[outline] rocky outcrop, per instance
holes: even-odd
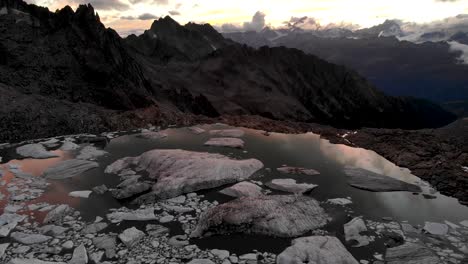
[[[242,160],[235,160],[219,154],[215,154],[200,152],[194,152],[182,150],[153,150],[145,153],[140,156],[120,159],[107,167],[105,173],[118,173],[124,169],[135,166],[136,171],[146,171],[150,178],[157,180],[153,186],[150,194],[145,195],[147,198],[152,196],[162,198],[172,198],[184,193],[213,188],[228,184],[246,180],[263,167],[263,164],[259,161],[254,159]]]
[[[343,245],[336,237],[324,236],[312,236],[308,237],[305,237],[294,239],[291,246],[278,255],[276,264],[292,264],[303,263],[326,264],[357,264],[359,263],[346,249]]]
[[[274,196],[242,197],[207,210],[201,217],[195,229],[190,236],[195,237],[199,237],[209,230],[215,233],[222,233],[227,230],[257,234],[269,235],[281,237],[292,237],[301,235],[307,232],[321,227],[325,225],[328,217],[317,201],[309,197],[303,196],[286,196],[276,195]]]
[[[405,182],[392,178],[388,176],[378,174],[364,169],[348,167],[343,170],[347,176],[348,184],[354,187],[365,190],[377,192],[405,191],[412,192],[421,192],[421,188],[419,186]]]

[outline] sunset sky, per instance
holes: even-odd
[[[48,7],[51,11],[69,4],[74,8],[81,3],[91,3],[98,12],[106,26],[114,28],[122,34],[133,31],[137,32],[148,28],[154,19],[161,16],[170,15],[176,20],[183,24],[190,21],[197,22],[205,22],[218,26],[228,23],[240,28],[252,20],[252,16],[258,11],[264,14],[266,25],[279,26],[293,17],[299,17],[306,16],[315,18],[323,25],[331,23],[343,23],[352,24],[362,27],[367,27],[381,23],[386,19],[399,19],[413,22],[424,23],[449,17],[468,13],[468,0],[352,0],[290,0],[286,1],[278,0],[237,0],[233,1],[219,0],[74,0],[28,0],[31,2]]]

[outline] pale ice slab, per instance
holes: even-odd
[[[92,192],[93,191],[86,190],[82,190],[84,191],[74,191],[69,193],[69,196],[77,198],[89,198],[89,197]]]
[[[247,196],[254,197],[263,195],[262,190],[262,188],[257,185],[250,182],[241,182],[234,185],[226,188],[220,191],[220,193],[233,197],[240,197]]]
[[[21,155],[23,157],[28,158],[45,159],[49,158],[58,157],[58,155],[51,152],[47,151],[43,145],[39,144],[26,144],[28,145],[21,146],[16,149],[17,154]]]
[[[244,146],[244,142],[242,139],[236,138],[228,138],[222,137],[224,138],[212,138],[205,142],[204,145],[209,146],[227,147],[236,148],[243,148]]]
[[[222,130],[213,130],[209,131],[209,134],[213,136],[224,137],[242,137],[246,134],[245,133],[243,130],[239,129],[224,129]]]
[[[54,166],[49,168],[43,173],[43,177],[47,179],[52,179],[56,180],[70,178],[81,174],[91,169],[95,168],[99,166],[96,162],[77,159],[72,159],[61,162]]]
[[[295,193],[301,194],[312,190],[318,186],[319,185],[303,183],[299,184],[295,182],[297,181],[293,179],[275,179],[265,185],[273,189],[282,191],[286,192]]]

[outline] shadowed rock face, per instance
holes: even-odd
[[[291,246],[278,255],[277,264],[313,263],[318,264],[358,264],[358,261],[348,252],[344,246],[336,237],[322,236],[313,236],[307,237],[298,238],[292,241],[292,246]]]
[[[184,193],[213,188],[221,186],[226,184],[238,182],[249,178],[257,171],[263,168],[263,164],[259,161],[255,159],[241,160],[235,160],[220,154],[216,154],[200,152],[194,152],[182,150],[153,150],[145,153],[140,156],[120,159],[107,167],[105,173],[117,173],[126,168],[135,167],[135,171],[146,171],[150,178],[158,181],[153,185],[151,194],[144,195],[145,197],[172,198]]]
[[[0,136],[8,140],[20,138],[19,134],[26,132],[28,138],[38,134],[29,131],[36,131],[47,136],[75,131],[86,132],[121,126],[125,128],[135,123],[139,125],[156,122],[179,115],[183,118],[189,114],[213,117],[225,114],[234,115],[244,114],[257,115],[275,119],[325,123],[337,126],[356,127],[360,126],[414,128],[440,126],[453,120],[453,116],[435,105],[425,101],[390,97],[383,94],[353,71],[327,62],[294,49],[265,47],[257,50],[226,40],[209,25],[190,24],[182,26],[168,17],[155,21],[150,29],[140,37],[131,36],[123,40],[111,29],[106,29],[90,5],[80,5],[75,12],[69,6],[53,13],[44,8],[26,4],[20,0],[0,0],[0,6],[9,13],[0,17],[0,75],[5,77],[0,82],[0,89],[5,95],[0,101],[9,102],[0,105],[0,128],[8,132]],[[142,116],[149,117],[139,123],[130,118],[115,123],[118,114],[109,110],[124,110],[130,114],[137,108],[153,109],[145,114],[134,114],[138,119]],[[34,101],[46,101],[45,105]]]
[[[404,263],[425,264],[435,264],[440,263],[440,260],[430,249],[423,245],[416,243],[407,242],[400,246],[387,249],[385,259],[387,264],[400,264]]]
[[[316,200],[306,196],[273,195],[275,196],[242,197],[207,210],[201,217],[196,228],[191,235],[193,237],[201,237],[206,231],[211,231],[215,233],[223,233],[227,230],[257,234],[269,235],[281,237],[292,237],[301,235],[307,232],[321,227],[325,225],[327,221],[327,215]]]

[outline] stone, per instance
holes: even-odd
[[[328,199],[327,202],[328,203],[336,205],[340,205],[343,206],[347,205],[352,204],[352,201],[348,199],[344,198],[334,198],[332,199]]]
[[[64,262],[56,262],[44,261],[37,259],[32,258],[28,259],[14,258],[15,259],[11,259],[7,264],[67,264]]]
[[[188,127],[187,129],[191,132],[198,135],[199,134],[201,134],[205,132],[205,130],[199,127],[194,126],[192,127]]]
[[[145,233],[141,231],[134,227],[132,227],[125,230],[119,235],[119,239],[129,248],[133,247],[139,241],[145,236]]]
[[[224,137],[232,137],[236,138],[243,137],[245,133],[243,130],[239,129],[225,129],[221,130],[213,130],[209,131],[209,134],[213,136]]]
[[[166,223],[170,222],[174,220],[174,216],[170,215],[167,215],[162,217],[158,220],[162,223]]]
[[[62,244],[63,249],[64,248],[67,249],[71,249],[75,246],[74,245],[73,241],[69,240],[65,242]]]
[[[40,144],[48,148],[53,148],[58,146],[60,141],[59,140],[55,138],[53,138],[49,139],[50,140],[40,142]]]
[[[304,196],[282,195],[272,195],[270,196],[248,197],[242,197],[216,206],[208,209],[202,214],[198,223],[191,235],[193,237],[201,237],[207,229],[216,228],[217,232],[222,233],[225,228],[233,228],[240,232],[246,232],[255,234],[270,235],[281,237],[291,237],[298,236],[324,226],[327,222],[328,215],[324,211],[316,200],[310,197]],[[247,230],[244,229],[246,224],[249,226]]]
[[[66,232],[68,229],[68,228],[60,226],[52,225],[45,225],[43,226],[38,228],[39,232],[40,232],[45,235],[55,236],[59,236]]]
[[[157,225],[149,224],[146,227],[146,232],[150,235],[154,237],[159,237],[168,234],[170,230],[168,230],[170,229],[161,225]]]
[[[0,237],[7,237],[10,233],[17,225],[18,223],[23,221],[26,217],[27,216],[10,213],[5,213],[1,215],[0,216]]]
[[[245,144],[243,140],[238,138],[212,138],[210,139],[203,144],[206,146],[212,146],[223,147],[240,148],[244,148],[244,144]]]
[[[101,195],[108,191],[108,190],[107,186],[103,184],[103,185],[96,186],[92,188],[92,191],[96,193]]]
[[[227,259],[230,255],[230,252],[226,250],[213,249],[209,252],[221,260]]]
[[[88,225],[84,228],[82,232],[85,234],[94,234],[99,232],[103,230],[108,227],[108,224],[104,222],[96,222],[98,223],[93,223]]]
[[[70,141],[65,141],[60,148],[60,150],[67,151],[75,150],[79,148],[80,147],[76,144]]]
[[[20,232],[13,232],[10,236],[13,240],[22,244],[29,245],[34,244],[43,243],[50,240],[53,237],[43,235],[41,234],[32,234]]]
[[[157,218],[155,214],[154,213],[154,208],[144,208],[146,209],[141,209],[133,211],[125,212],[115,212],[108,214],[107,213],[107,218],[113,223],[117,223],[123,221],[142,221],[157,220]]]
[[[161,206],[168,211],[179,213],[186,213],[194,211],[194,209],[190,207],[185,207],[181,206],[171,205],[162,204]]]
[[[80,151],[80,152],[76,159],[83,160],[93,160],[108,153],[108,152],[98,149],[95,147],[90,145],[85,147]]]
[[[366,236],[361,235],[361,232],[366,232],[367,228],[364,222],[361,217],[356,217],[349,222],[344,225],[344,230],[345,238],[347,242],[351,241],[355,241],[358,243],[355,245],[352,246],[354,247],[360,247],[368,245],[370,242],[369,238]]]
[[[74,191],[69,193],[70,198],[71,197],[80,198],[89,198],[89,197],[92,192],[93,191],[86,190],[82,190],[84,191]]]
[[[239,160],[232,159],[220,154],[197,152],[173,149],[157,149],[145,153],[140,156],[120,159],[107,167],[105,173],[118,173],[123,170],[130,167],[135,166],[137,171],[144,171],[148,172],[150,178],[157,180],[153,186],[151,194],[147,194],[141,199],[148,199],[155,197],[165,199],[175,197],[182,194],[205,189],[215,188],[223,185],[242,181],[249,178],[257,171],[263,168],[263,164],[259,161],[255,159]]]
[[[236,184],[232,186],[226,188],[220,191],[220,193],[233,197],[241,197],[245,196],[254,197],[263,195],[262,190],[262,188],[257,185],[250,182],[245,181]]]
[[[56,180],[70,178],[81,174],[91,169],[99,167],[98,163],[95,162],[76,159],[72,159],[61,162],[56,165],[51,167],[44,171],[42,176],[47,179],[51,179]]]
[[[343,170],[347,176],[347,180],[348,184],[356,188],[376,192],[406,191],[411,192],[421,192],[421,188],[419,186],[395,179],[388,176],[383,175],[379,174],[360,168],[347,167]]]
[[[0,260],[2,260],[5,253],[10,244],[11,243],[2,243],[4,244],[0,244]]]
[[[310,191],[317,187],[319,185],[303,183],[299,184],[295,182],[297,181],[293,179],[275,179],[265,185],[273,189],[282,191],[287,192],[299,194],[305,193]]]
[[[142,138],[147,139],[155,140],[164,138],[168,137],[168,134],[164,132],[155,132],[147,131],[149,132],[144,132],[138,135],[138,137]]]
[[[97,252],[91,253],[89,257],[90,259],[96,263],[100,263],[103,257],[104,253],[103,251],[99,251]]]
[[[468,228],[468,220],[464,220],[460,222],[461,225]]]
[[[313,169],[309,169],[300,167],[293,167],[285,166],[283,167],[277,168],[278,171],[283,173],[290,174],[300,174],[312,176],[314,175],[318,175],[321,173]]]
[[[111,191],[113,197],[120,200],[129,198],[134,196],[145,192],[151,189],[152,185],[150,183],[142,182],[136,182],[136,183],[112,190],[112,193]]]
[[[336,237],[324,236],[312,236],[308,237],[305,237],[294,239],[291,246],[286,249],[277,256],[277,264],[294,264],[303,263],[326,264],[358,264],[358,261],[348,252],[344,246]]]
[[[104,236],[102,237],[96,237],[92,239],[92,241],[95,247],[99,249],[104,249],[105,251],[106,257],[111,258],[113,258],[115,256],[116,252],[115,253],[116,243],[116,238],[113,236]]]
[[[16,149],[16,153],[21,156],[26,158],[45,159],[50,158],[59,157],[58,155],[51,152],[47,151],[43,145],[39,144],[28,144],[19,147]]]
[[[189,241],[187,240],[187,236],[185,235],[177,235],[172,237],[168,240],[168,244],[174,247],[183,247],[189,245]]]
[[[257,259],[257,254],[253,253],[247,253],[249,254],[245,254],[238,257],[242,260],[250,261],[248,260],[252,261],[256,261],[258,258]]]
[[[62,204],[49,211],[45,217],[43,223],[53,223],[62,221],[62,219],[66,216],[70,215],[74,210],[69,206],[64,204]]]
[[[420,243],[407,242],[400,246],[387,249],[385,256],[385,263],[390,264],[437,264],[441,263],[439,258],[427,247]]]
[[[72,258],[68,263],[69,264],[87,264],[88,262],[88,258],[87,251],[84,245],[82,244],[76,248],[75,249],[73,253]]]
[[[449,229],[447,225],[445,224],[429,222],[425,222],[424,229],[423,227],[424,231],[425,231],[433,235],[445,235],[447,234]]]
[[[189,262],[186,264],[215,264],[214,262],[208,259],[194,259]]]

